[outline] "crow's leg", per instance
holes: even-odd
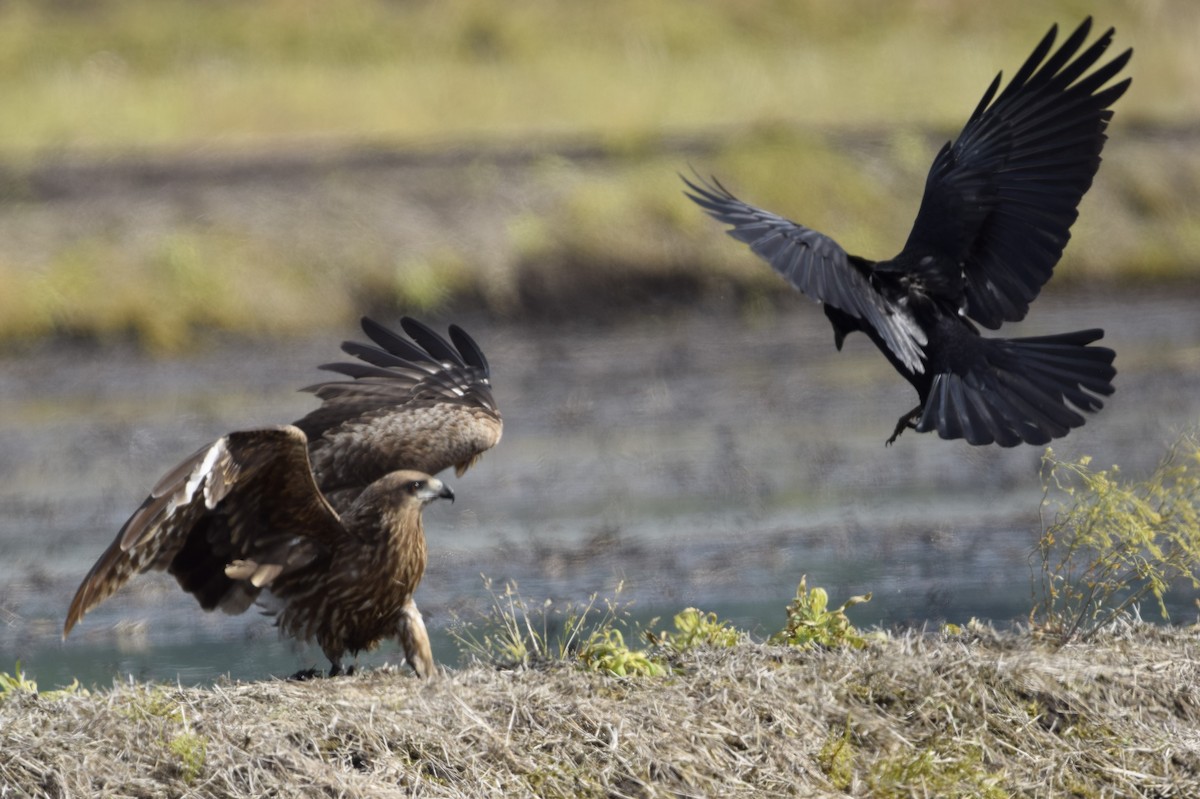
[[[923,405],[919,405],[900,417],[892,435],[885,443],[885,447],[892,445],[907,428],[915,428],[923,411]]]

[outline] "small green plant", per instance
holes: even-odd
[[[168,750],[178,758],[182,777],[187,784],[192,784],[202,772],[207,758],[207,748],[205,739],[194,732],[183,732],[173,737],[168,744]]]
[[[816,646],[831,648],[847,646],[858,649],[866,646],[867,640],[847,618],[845,611],[852,606],[870,601],[871,594],[854,596],[835,609],[829,610],[827,592],[818,586],[808,590],[805,575],[798,585],[796,596],[787,608],[787,622],[785,628],[771,637],[770,642],[806,648]]]
[[[13,673],[0,672],[0,702],[11,696],[20,693],[33,694],[52,701],[70,695],[88,695],[88,691],[82,687],[77,680],[73,680],[71,684],[63,688],[40,693],[36,681],[28,678],[22,669],[20,661],[17,661]]]
[[[1200,566],[1200,441],[1191,433],[1178,439],[1148,478],[1138,481],[1122,480],[1117,466],[1096,472],[1088,456],[1075,461],[1059,461],[1049,449],[1043,457],[1045,479],[1042,509],[1042,533],[1033,557],[1040,561],[1033,575],[1035,598],[1030,620],[1035,630],[1064,644],[1076,636],[1085,641],[1114,619],[1152,596],[1164,621],[1168,616],[1163,596],[1174,581],[1185,580],[1200,588],[1197,571]],[[1055,490],[1066,497],[1049,524],[1045,519],[1046,509],[1054,504],[1050,493]]]
[[[853,742],[849,719],[847,718],[845,728],[840,735],[829,735],[816,756],[818,766],[825,774],[836,789],[848,792],[853,783],[856,755],[856,748]]]
[[[157,685],[148,685],[146,690],[129,698],[121,707],[119,711],[128,718],[137,721],[156,719],[166,723],[184,723],[185,719],[182,706],[178,700],[169,694],[165,687]]]
[[[735,646],[745,638],[745,634],[735,628],[728,622],[719,620],[715,613],[705,613],[695,608],[688,608],[674,616],[673,620],[675,631],[646,632],[646,638],[652,644],[664,647],[676,653],[682,653],[699,646],[710,646],[727,648]]]
[[[666,668],[650,656],[646,650],[633,650],[628,647],[620,630],[610,626],[606,626],[592,632],[577,653],[577,657],[586,669],[614,676],[660,676],[667,673]]]
[[[976,797],[980,799],[1002,799],[1012,795],[1002,787],[1002,777],[991,772],[984,763],[983,753],[974,745],[931,740],[914,749],[902,748],[890,753],[871,764],[864,780],[871,796],[886,799],[915,796],[953,796]]]
[[[37,683],[26,676],[21,667],[21,662],[17,661],[13,674],[0,672],[0,699],[19,693],[25,693],[38,694]]]

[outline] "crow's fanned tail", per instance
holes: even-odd
[[[1041,446],[1084,424],[1085,419],[1078,411],[1096,412],[1104,405],[1099,397],[1113,394],[1114,350],[1090,344],[1103,337],[1103,330],[1091,329],[1056,335],[1013,339],[976,339],[977,355],[968,368],[936,371],[915,430],[920,433],[936,430],[942,439],[962,438],[974,445],[995,443],[1006,448],[1023,442]]]

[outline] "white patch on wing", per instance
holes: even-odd
[[[209,448],[201,462],[192,470],[184,484],[183,488],[173,496],[167,508],[166,515],[170,516],[179,507],[188,505],[193,501],[196,492],[211,474],[215,465],[222,456],[226,454],[225,441],[221,438]],[[210,499],[209,492],[206,486],[205,495],[205,504],[210,510],[215,506],[216,500]]]
[[[201,464],[194,470],[185,487],[186,501],[190,501],[200,481],[209,475],[219,458],[226,453],[225,441],[222,437],[209,450]]]

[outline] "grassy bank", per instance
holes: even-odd
[[[857,629],[849,616],[871,596],[851,597],[835,608],[825,591],[802,582],[765,643],[713,616],[690,608],[635,635],[617,598],[576,607],[523,599],[513,586],[489,590],[492,607],[455,623],[451,633],[472,662],[427,684],[390,667],[358,676],[298,683],[276,680],[193,688],[129,681],[102,688],[74,686],[41,694],[19,671],[0,675],[0,796],[261,796],[265,795],[630,797],[719,796],[1007,797],[1012,796],[1141,797],[1190,796],[1200,793],[1200,627],[1146,625],[1135,611],[1165,614],[1164,592],[1181,581],[1195,587],[1200,541],[1200,441],[1188,434],[1167,449],[1158,467],[1143,477],[1126,478],[1118,467],[1044,457],[1043,533],[1030,559],[1032,604],[1025,626],[1002,632],[974,622],[933,631]]]
[[[878,258],[893,255],[907,236],[938,135],[913,131],[822,131],[788,126],[771,126],[648,141],[631,150],[588,139],[407,150],[340,148],[257,154],[70,159],[14,170],[0,178],[11,194],[0,216],[0,343],[65,335],[102,341],[131,338],[152,351],[169,352],[194,346],[196,337],[217,329],[247,335],[286,335],[323,328],[344,329],[361,313],[481,312],[511,318],[599,318],[715,303],[742,313],[793,295],[788,286],[685,198],[677,174],[690,166],[718,175],[743,197],[834,235],[851,251]],[[1198,131],[1117,131],[1049,291],[1100,289],[1167,281],[1190,285],[1200,262],[1200,152]]]
[[[123,684],[89,694],[42,695],[12,690],[0,702],[0,785],[20,796],[135,795],[145,797],[193,795],[247,796],[318,794],[345,796],[872,796],[1182,796],[1200,793],[1200,707],[1193,690],[1200,677],[1200,637],[1195,628],[1171,629],[1135,624],[1110,629],[1091,644],[1049,648],[1022,634],[973,629],[954,635],[896,634],[874,640],[865,648],[804,649],[745,643],[731,648],[697,647],[675,657],[670,675],[620,678],[560,665],[510,671],[478,666],[451,673],[431,686],[388,670],[350,678],[300,684],[278,681],[189,690],[167,685]]]
[[[884,119],[958,125],[997,69],[1013,70],[1053,21],[1071,29],[1085,13],[1119,30],[1118,45],[1137,47],[1138,88],[1121,105],[1128,117],[1191,122],[1200,106],[1200,72],[1192,38],[1200,11],[1186,0],[1144,3],[1113,0],[1081,6],[1070,0],[990,6],[936,0],[906,0],[881,6],[868,0],[838,3],[754,1],[734,4],[677,0],[650,5],[624,0],[590,6],[542,0],[499,6],[486,0],[396,3],[379,0],[349,0],[334,15],[318,0],[192,3],[185,0],[104,0],[88,3],[41,3],[18,0],[0,7],[0,92],[7,110],[0,122],[0,149],[30,156],[67,149],[212,148],[283,138],[364,136],[396,143],[569,131],[622,139],[738,121],[802,120],[809,124],[870,125]]]
[[[875,258],[892,256],[906,236],[933,153],[958,128],[997,69],[1010,74],[1053,20],[1070,27],[1083,13],[1071,2],[994,7],[943,2],[755,3],[573,4],[533,2],[499,8],[485,0],[402,4],[355,0],[334,16],[310,2],[207,3],[107,0],[88,4],[5,3],[0,11],[0,91],[6,99],[0,142],[0,343],[62,335],[93,339],[132,338],[156,352],[183,349],[208,330],[281,336],[318,327],[342,328],[361,311],[471,310],[510,315],[603,315],[715,300],[750,310],[788,290],[682,197],[676,174],[693,166],[719,175],[743,196],[832,234],[851,250]],[[1106,160],[1052,285],[1191,279],[1200,260],[1200,150],[1196,146],[1200,83],[1191,37],[1200,8],[1184,0],[1151,4],[1111,2],[1090,9],[1100,26],[1117,26],[1117,45],[1135,47],[1133,89],[1119,103]]]

